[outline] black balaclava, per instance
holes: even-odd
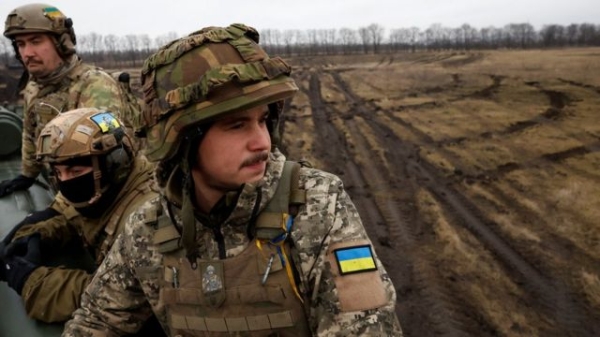
[[[79,177],[73,178],[68,180],[62,181],[56,177],[57,185],[60,191],[65,197],[69,201],[73,203],[79,203],[88,201],[94,196],[95,192],[93,173],[92,171]],[[60,165],[64,165],[72,167],[75,166],[81,166],[92,167],[91,157],[81,157],[79,158],[75,158],[62,162],[56,164]]]
[[[114,201],[121,190],[126,180],[125,178],[121,183],[116,184],[112,181],[113,175],[107,168],[106,159],[101,157],[99,165],[103,173],[101,180],[101,188],[109,186],[107,190],[103,192],[99,199],[92,204],[82,207],[75,207],[78,212],[84,216],[90,218],[99,218],[105,213],[107,209]],[[81,176],[71,179],[65,181],[61,181],[57,179],[59,190],[68,201],[74,204],[85,203],[93,198],[96,193],[94,181],[93,171],[92,171]],[[77,158],[61,163],[62,164],[72,166],[92,166],[91,157],[84,157],[82,158]]]

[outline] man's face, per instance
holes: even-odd
[[[42,33],[32,33],[28,34],[23,34],[15,36],[15,39],[19,54],[28,72],[34,77],[41,78],[50,74],[58,68],[63,62],[63,61],[55,47],[53,39],[48,34]]]
[[[271,147],[271,141],[266,122],[268,115],[268,106],[261,106],[252,109],[232,114],[217,120],[208,130],[201,141],[197,151],[197,163],[194,168],[194,182],[197,186],[223,192],[235,189],[245,183],[256,182],[264,176],[269,152]]]

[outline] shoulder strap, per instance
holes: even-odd
[[[121,200],[118,201],[119,203],[117,207],[112,211],[107,223],[104,228],[104,239],[100,251],[101,252],[98,257],[98,265],[102,261],[117,237],[123,230],[125,224],[124,217],[125,215],[129,215],[130,211],[134,206],[138,206],[150,199],[153,195],[148,187],[144,185],[142,186],[137,186]]]
[[[263,240],[270,240],[284,233],[287,229],[285,225],[289,216],[294,217],[298,211],[298,207],[306,202],[306,194],[305,190],[301,189],[299,183],[299,173],[301,166],[298,162],[290,161],[286,161],[284,165],[280,182],[274,195],[267,205],[265,209],[260,213],[256,222],[256,238]],[[181,248],[180,240],[181,235],[168,216],[165,212],[155,212],[146,215],[146,223],[157,227],[154,236],[154,243],[159,245],[159,251],[163,253],[167,253]]]
[[[155,229],[153,237],[153,243],[158,245],[158,251],[161,253],[168,253],[177,250],[181,248],[180,241],[181,234],[174,224],[169,216],[163,211],[162,206],[155,209],[150,209],[146,210],[145,219],[145,224],[148,225],[153,226]]]
[[[299,188],[299,173],[301,165],[297,162],[291,161],[286,161],[284,165],[279,184],[274,195],[265,208],[259,215],[256,224],[256,235],[257,239],[269,240],[274,238],[287,231],[286,224],[288,216],[295,217],[299,206],[305,203],[306,199],[305,190]]]

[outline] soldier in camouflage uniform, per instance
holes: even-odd
[[[12,41],[16,56],[26,69],[29,80],[22,92],[25,100],[22,147],[22,172],[15,179],[0,182],[0,197],[16,190],[23,190],[31,187],[41,170],[41,165],[35,161],[35,142],[42,128],[60,112],[82,107],[91,107],[104,108],[115,113],[125,122],[127,127],[133,127],[135,115],[139,113],[140,108],[137,101],[132,101],[124,89],[125,84],[117,82],[112,76],[96,67],[83,63],[76,54],[75,46],[76,40],[72,21],[54,6],[43,4],[31,4],[18,7],[8,14],[5,25],[4,35]]]
[[[257,31],[240,23],[225,28],[209,27],[166,45],[146,60],[142,73],[145,108],[143,112],[147,140],[146,157],[158,165],[156,175],[162,196],[148,202],[130,216],[123,235],[119,237],[82,297],[82,306],[66,324],[63,336],[121,336],[136,331],[147,317],[154,312],[169,336],[402,336],[395,310],[396,294],[391,281],[375,252],[355,207],[337,176],[289,161],[273,145],[283,100],[292,97],[298,89],[290,75],[291,67],[279,57],[270,58],[259,46]]]
[[[126,216],[146,201],[157,197],[157,189],[153,187],[153,166],[140,156],[134,157],[130,141],[118,119],[111,113],[92,108],[82,108],[59,114],[43,128],[37,144],[37,158],[54,172],[60,192],[64,197],[56,200],[48,209],[29,215],[14,235],[14,240],[4,250],[0,267],[0,278],[21,295],[29,317],[46,322],[65,322],[78,306],[84,289],[93,276],[84,269],[53,268],[41,265],[38,256],[40,242],[49,246],[56,247],[79,239],[95,260],[92,269],[100,264],[118,235],[123,231]]]

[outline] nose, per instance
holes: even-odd
[[[252,132],[249,143],[249,149],[252,151],[266,151],[270,150],[271,144],[271,140],[269,132],[265,124],[261,123],[262,124],[257,124],[252,128]]]
[[[34,49],[31,44],[27,43],[24,44],[19,46],[18,48],[21,58],[25,59],[30,57],[34,55]]]

